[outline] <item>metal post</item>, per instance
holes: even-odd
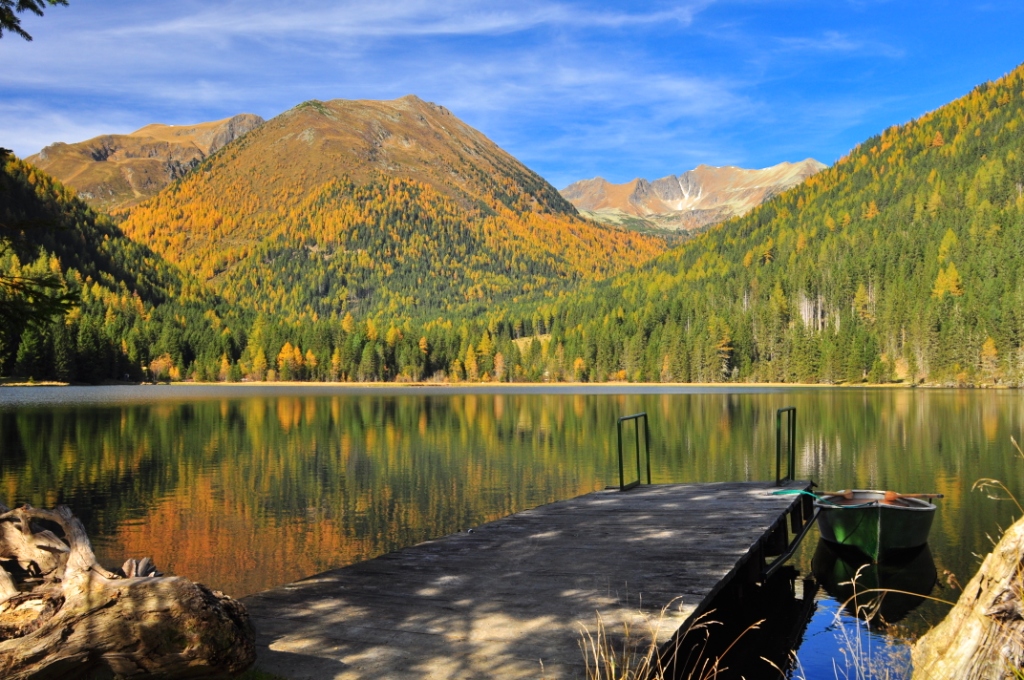
[[[789,447],[790,445],[789,458],[788,475],[790,480],[795,480],[796,474],[796,445],[795,441],[796,429],[796,411],[795,406],[788,416],[789,420]]]
[[[647,482],[649,486],[651,483],[651,469],[650,456],[649,433],[648,420],[645,413],[643,421],[644,421],[645,445],[645,449],[647,456]]]
[[[636,465],[637,480],[642,480],[641,472],[640,444],[640,422],[638,418],[634,423],[635,443]]]
[[[640,455],[640,425],[638,421],[642,418],[644,422],[644,441],[647,459],[647,484],[651,483],[650,455],[649,446],[649,430],[646,412],[620,417],[617,422],[618,452],[619,458],[620,490],[625,491],[641,484],[643,480]],[[622,423],[630,420],[635,421],[634,426],[636,465],[637,476],[635,481],[626,484],[624,477],[624,467],[622,431]]]
[[[620,482],[620,490],[624,490],[625,486],[624,477],[624,472],[622,452],[622,419],[620,418],[617,429],[618,433],[619,468]]]
[[[796,463],[795,458],[796,407],[785,407],[777,410],[776,417],[776,486],[780,485],[784,481],[794,481]],[[782,452],[782,416],[785,412],[787,416],[788,449],[786,458],[787,462],[787,476],[783,478],[781,474]]]
[[[775,483],[779,487],[781,480],[781,409],[776,412],[776,478]]]

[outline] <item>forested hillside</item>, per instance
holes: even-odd
[[[557,369],[595,381],[618,376],[630,380],[840,382],[1022,383],[1024,371],[1024,67],[997,81],[981,85],[967,96],[907,124],[894,127],[860,145],[833,166],[743,217],[717,228],[634,272],[523,311],[520,316],[546,319],[554,344],[571,363]]]
[[[231,301],[289,318],[351,314],[397,322],[445,313],[473,314],[483,306],[508,301],[537,289],[554,292],[581,281],[624,271],[665,250],[664,241],[583,221],[552,186],[445,109],[411,96],[388,102],[360,101],[307,102],[282,114],[227,147],[151,201],[132,209],[123,226],[125,232],[209,283],[212,288]]]
[[[195,362],[197,350],[217,356],[236,354],[242,337],[235,336],[217,315],[226,313],[226,307],[202,286],[146,248],[126,238],[108,217],[94,212],[70,191],[37,168],[10,156],[0,170],[0,222],[6,233],[14,235],[13,245],[0,251],[0,271],[13,277],[52,273],[60,275],[65,291],[73,293],[79,302],[65,317],[39,328],[17,324],[6,318],[0,337],[0,375],[97,383],[108,378],[143,380],[157,356],[177,356],[179,366]],[[166,377],[182,373],[166,359],[154,362]]]
[[[94,381],[118,376],[215,380],[485,380],[882,382],[1021,385],[1024,373],[1024,67],[949,105],[866,141],[838,163],[742,217],[714,228],[684,245],[610,279],[589,281],[641,260],[658,247],[620,232],[593,228],[559,209],[561,199],[525,175],[509,183],[482,176],[468,182],[424,164],[400,177],[381,168],[412,167],[421,156],[401,155],[420,141],[385,135],[400,151],[359,156],[348,175],[327,176],[316,153],[306,173],[325,173],[301,192],[288,188],[273,161],[264,166],[231,164],[274,126],[274,120],[219,153],[128,218],[131,231],[200,274],[195,278],[127,238],[107,218],[96,215],[57,183],[18,160],[8,161],[2,178],[4,222],[23,224],[38,251],[30,256],[6,253],[0,264],[5,272],[58,270],[83,304],[48,329],[14,334],[3,350],[2,374]],[[280,145],[337,136],[301,128]],[[339,113],[308,104],[297,113],[314,121]],[[206,183],[206,174],[221,175],[223,183]],[[376,130],[370,113],[362,130]]]
[[[521,323],[495,321],[491,330],[479,332],[467,354],[469,329],[465,317],[442,318],[419,325],[406,320],[357,319],[352,315],[324,317],[275,310],[256,313],[246,304],[229,305],[201,283],[155,253],[127,238],[107,216],[96,213],[59,182],[24,162],[9,156],[0,173],[0,222],[8,233],[20,231],[17,248],[6,248],[0,257],[0,273],[15,276],[52,272],[60,275],[65,291],[73,293],[80,302],[69,314],[41,327],[5,327],[0,336],[0,375],[34,379],[97,383],[107,380],[417,380],[434,377],[442,379],[540,379],[526,372],[519,346],[512,338],[525,332]],[[332,193],[321,197],[325,203],[367,199],[367,210],[381,210],[370,200],[388,192],[413,192],[418,199],[430,195],[423,209],[448,206],[447,200],[421,185],[398,181],[366,189],[340,182],[331,186]],[[427,272],[435,253],[412,238],[410,254],[423,269],[426,287],[445,288],[444,278]],[[274,271],[253,270],[252,287],[259,287],[259,276],[291,284],[288,270]],[[455,218],[435,223],[455,242],[461,231]],[[371,238],[386,240],[400,227],[385,221],[387,228]],[[539,371],[539,342],[525,353]],[[415,221],[415,210],[405,216]]]

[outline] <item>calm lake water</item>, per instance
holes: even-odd
[[[1016,506],[970,489],[978,478],[999,478],[1017,496],[1024,497],[1024,463],[1010,441],[1021,436],[1024,403],[1018,391],[807,388],[526,387],[513,389],[160,386],[83,388],[0,388],[0,501],[44,506],[65,503],[84,521],[101,562],[114,567],[128,557],[151,556],[163,571],[187,576],[238,597],[496,519],[529,507],[597,490],[618,481],[615,424],[619,415],[648,412],[654,482],[766,480],[775,478],[775,409],[797,407],[797,475],[826,489],[855,487],[943,493],[930,539],[930,561],[917,567],[940,578],[931,596],[955,601],[960,592],[945,585],[948,573],[966,584],[1001,529],[1013,522]],[[798,677],[834,678],[832,660],[852,629],[859,644],[884,648],[888,639],[860,629],[824,591],[800,647]],[[906,633],[919,635],[946,613],[945,605],[929,602],[895,615]],[[804,573],[821,564],[814,530],[794,563]]]

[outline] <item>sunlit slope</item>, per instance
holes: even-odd
[[[612,184],[601,178],[578,181],[562,190],[561,194],[587,215],[601,222],[619,224],[637,220],[654,228],[689,231],[745,214],[771,197],[798,184],[826,167],[813,158],[794,163],[784,162],[768,168],[754,170],[729,166],[719,167],[701,165],[680,175],[670,175],[652,182],[639,178],[624,184]]]
[[[65,186],[38,168],[11,156],[0,168],[0,223],[5,237],[13,237],[16,248],[4,250],[5,271],[28,271],[35,259],[52,260],[44,269],[67,275],[74,272],[82,282],[95,283],[105,289],[120,289],[149,303],[158,303],[178,298],[185,286],[178,270],[148,249],[126,238],[107,216],[94,211]]]
[[[392,101],[308,101],[277,117],[210,158],[198,170],[131,212],[123,227],[126,233],[211,283],[215,289],[236,302],[287,315],[303,313],[408,315],[469,304],[488,304],[538,289],[555,290],[571,282],[621,272],[652,257],[664,248],[658,240],[584,222],[552,186],[444,108],[411,96]]]
[[[925,380],[942,383],[1021,382],[1024,362],[1024,72],[1020,67],[998,81],[981,85],[967,96],[907,124],[891,128],[858,146],[839,162],[739,219],[722,225],[639,269],[544,306],[540,317],[553,319],[568,357],[580,357],[591,380],[616,374],[639,380],[774,380],[797,381]]]
[[[26,161],[42,169],[77,191],[80,198],[96,208],[108,210],[126,207],[153,196],[173,181],[185,175],[211,153],[263,123],[263,119],[252,114],[240,114],[223,120],[189,125],[151,124],[129,134],[106,134],[78,143],[56,143],[46,147],[38,154],[28,157]]]

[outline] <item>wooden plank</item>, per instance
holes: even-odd
[[[759,550],[775,528],[786,528],[786,516],[799,501],[799,496],[770,496],[775,487],[767,483],[717,483],[642,486],[628,492],[604,491],[527,510],[466,532],[424,543],[245,598],[257,635],[259,669],[289,678],[411,678],[584,678],[581,635],[596,632],[598,614],[611,635],[619,637],[626,626],[644,642],[667,643],[734,575],[758,570]],[[798,481],[787,488],[807,488]]]

